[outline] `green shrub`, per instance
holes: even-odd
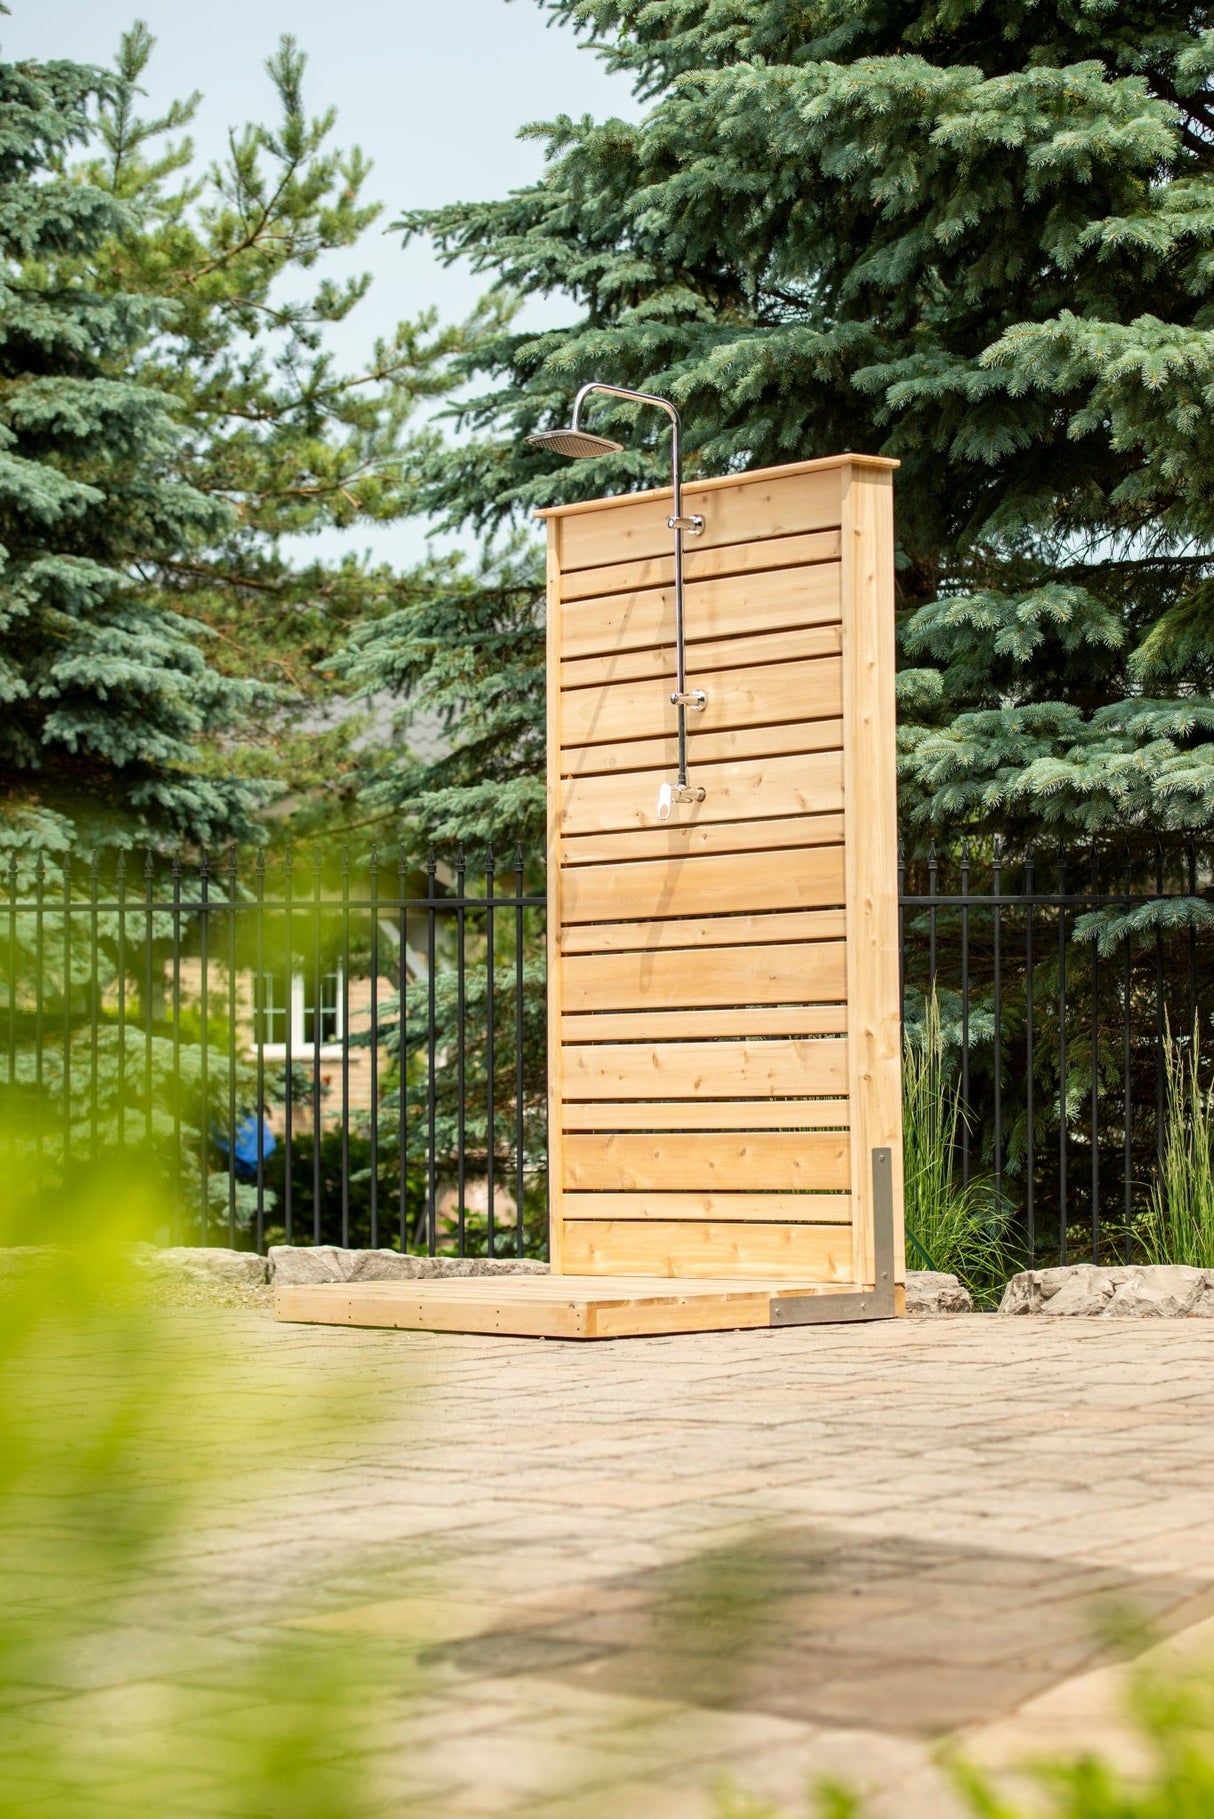
[[[1164,1044],[1165,1088],[1165,1120],[1158,1173],[1152,1186],[1150,1207],[1139,1231],[1142,1249],[1149,1262],[1214,1268],[1214,1087],[1201,1087],[1199,1029],[1195,1020],[1191,1036],[1179,1041],[1167,1027]]]
[[[915,1039],[907,1041],[903,1056],[903,1122],[905,1203],[909,1265],[956,1274],[979,1299],[991,1299],[1007,1273],[1006,1214],[988,1177],[977,1177],[964,1184],[956,1178],[956,1153],[963,1112],[959,1082],[950,1079],[939,1007],[934,994],[925,1003],[923,1021]]]

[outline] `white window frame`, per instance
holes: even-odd
[[[345,1012],[345,993],[343,989],[343,969],[339,963],[322,971],[321,980],[332,978],[336,984],[336,997],[334,1011],[336,1030],[334,1038],[320,1043],[319,1047],[303,1038],[305,1018],[305,976],[303,972],[292,973],[291,980],[288,1032],[290,1043],[290,1060],[294,1063],[306,1063],[318,1058],[323,1061],[339,1060],[344,1053],[346,1041]],[[283,1042],[264,1043],[260,1052],[266,1060],[288,1060],[288,1044]],[[254,1054],[258,1052],[255,1040],[251,1047]]]

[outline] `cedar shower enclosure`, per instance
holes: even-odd
[[[541,512],[547,531],[550,1277],[332,1285],[278,1291],[282,1318],[583,1337],[879,1317],[899,1312],[902,1280],[900,1034],[897,920],[892,461],[851,454],[688,484],[672,517],[671,489],[600,499]],[[684,653],[675,650],[675,525],[682,527]]]

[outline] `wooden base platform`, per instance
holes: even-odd
[[[600,1339],[888,1318],[901,1312],[901,1293],[841,1289],[822,1284],[613,1276],[500,1276],[412,1281],[286,1285],[275,1289],[275,1314],[280,1321],[565,1339]]]

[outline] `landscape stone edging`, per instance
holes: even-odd
[[[333,1245],[310,1246],[275,1245],[268,1250],[267,1278],[275,1286],[334,1282],[407,1280],[548,1274],[549,1264],[531,1259],[469,1257],[459,1258],[406,1255],[390,1249],[344,1249]]]
[[[1019,1272],[1008,1281],[998,1310],[1001,1315],[1038,1315],[1047,1317],[1150,1318],[1214,1318],[1214,1271],[1179,1265],[1132,1265],[1105,1268],[1087,1264]]]

